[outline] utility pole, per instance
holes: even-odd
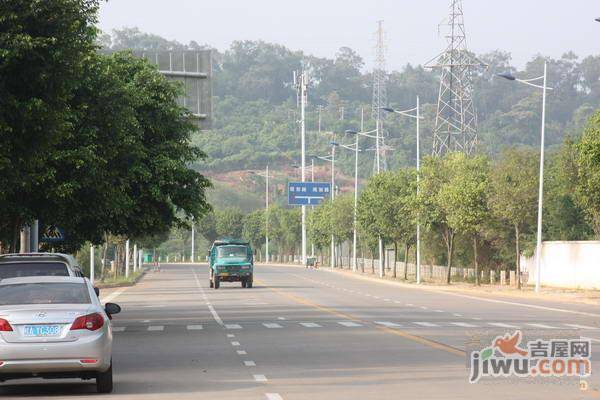
[[[358,271],[357,254],[357,239],[358,241],[357,232],[358,225],[357,218],[358,190],[358,164],[359,142],[359,136],[360,135],[356,134],[355,143],[355,171],[354,194],[354,199],[353,222],[353,262],[352,267],[354,272]],[[361,125],[360,129],[362,133],[364,130],[364,107],[361,107]]]
[[[125,243],[125,277],[128,278],[130,273],[130,242],[128,238]]]
[[[92,285],[94,285],[95,275],[95,268],[94,263],[95,265],[94,258],[94,247],[93,243],[90,247],[90,269],[89,278]]]
[[[332,144],[331,156],[331,201],[333,205],[335,198],[335,145]],[[335,268],[336,261],[335,242],[335,236],[332,230],[331,239],[331,269]],[[335,142],[335,135],[334,135],[332,143]]]
[[[315,183],[314,182],[315,180],[314,169],[314,159],[315,158],[311,157],[311,182]],[[311,257],[314,257],[315,255],[315,246],[314,241],[311,241]],[[314,212],[314,206],[311,206],[311,208]]]
[[[321,133],[321,125],[322,111],[322,107],[320,104],[318,107],[318,132]]]
[[[419,198],[420,190],[420,121],[421,117],[420,112],[420,98],[418,95],[417,98],[416,121],[417,125],[416,146],[417,168],[417,198]],[[421,284],[421,275],[420,271],[421,263],[421,251],[420,244],[421,246],[420,229],[420,215],[418,215],[417,220],[417,230],[416,237],[417,241],[416,246],[416,278],[417,284]]]
[[[294,73],[294,83],[297,90],[298,101],[300,108],[300,122],[301,144],[301,181],[306,183],[306,142],[305,119],[305,108],[307,103],[308,89],[308,75],[307,71],[303,70],[302,71]],[[301,215],[302,221],[302,259],[301,257],[302,265],[306,263],[307,254],[306,215],[307,210],[305,205],[302,205]]]
[[[134,272],[138,270],[138,258],[137,256],[138,252],[137,248],[137,244],[134,244],[133,255],[133,270]]]
[[[37,253],[39,250],[39,220],[34,220],[31,225],[30,228],[30,251],[33,253]]]
[[[266,173],[265,178],[266,176],[265,203],[266,201],[265,212],[266,221],[265,231],[266,235],[265,239],[265,243],[266,263],[270,262],[269,261],[269,167],[267,164],[266,169]]]
[[[195,229],[194,222],[192,222],[191,227],[191,262],[194,263],[195,257]]]

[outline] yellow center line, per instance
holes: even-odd
[[[365,324],[369,324],[369,322],[347,313],[339,311],[333,308],[321,305],[313,302],[303,297],[288,293],[281,289],[268,286],[264,281],[255,278],[255,281],[266,288],[280,295],[300,304],[306,305],[330,314],[356,322],[361,322]],[[467,356],[464,351],[445,344],[441,343],[397,329],[392,329],[388,327],[375,325],[375,328],[383,332],[389,333],[426,346],[462,357]]]

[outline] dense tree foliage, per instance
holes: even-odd
[[[0,56],[0,133],[3,143],[0,153],[0,205],[3,217],[0,223],[0,241],[16,249],[17,235],[23,224],[39,218],[43,224],[62,227],[67,233],[67,241],[53,248],[74,251],[87,241],[98,244],[104,241],[109,234],[139,239],[160,237],[174,226],[185,226],[188,220],[201,217],[209,208],[204,196],[209,181],[189,166],[205,155],[190,143],[194,127],[186,110],[178,105],[179,86],[169,82],[154,68],[144,61],[125,53],[117,53],[110,56],[97,54],[95,45],[97,1],[62,0],[54,2],[14,2],[1,4]]]
[[[480,274],[479,276],[478,248],[480,237],[490,217],[489,210],[489,161],[483,156],[467,157],[462,152],[449,155],[444,167],[450,171],[449,179],[440,189],[438,201],[445,212],[448,226],[455,232],[472,236],[473,244],[473,257],[475,268],[475,275],[476,283],[479,284]]]
[[[600,111],[591,120],[580,142],[577,147],[578,155],[576,162],[578,173],[579,183],[577,187],[577,199],[584,211],[594,230],[596,236],[600,236]]]

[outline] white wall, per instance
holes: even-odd
[[[543,242],[542,249],[541,279],[542,285],[566,288],[575,288],[600,289],[600,241],[558,241],[554,242]],[[522,258],[524,270],[529,271],[529,284],[535,284],[536,269],[535,258]]]

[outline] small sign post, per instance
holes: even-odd
[[[64,229],[54,226],[47,226],[42,230],[40,230],[40,242],[47,243],[57,243],[65,241],[65,233]]]

